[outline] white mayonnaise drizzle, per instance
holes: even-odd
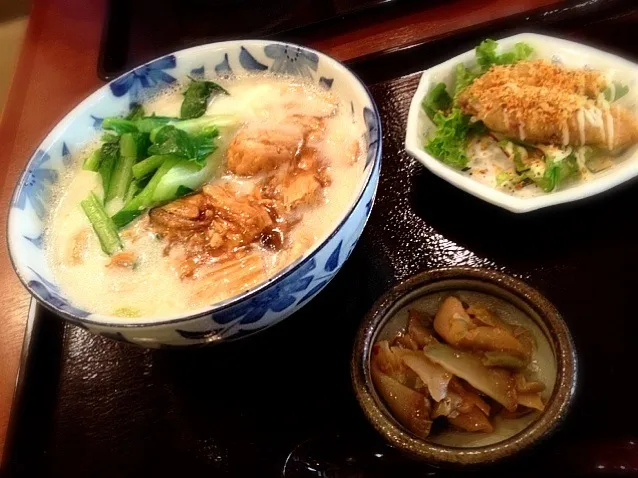
[[[580,148],[576,148],[575,153],[574,151],[575,156],[580,172],[582,176],[582,180],[587,180],[590,178],[591,174],[589,170],[586,166],[586,152],[589,147],[582,147]]]
[[[609,151],[613,150],[614,144],[614,121],[610,111],[611,107],[609,102],[605,98],[602,92],[597,98],[596,102],[604,113],[604,117],[606,125],[606,138]],[[610,88],[615,88],[611,82],[610,84]],[[612,98],[615,96],[615,90],[614,92]],[[602,118],[602,111],[601,116]]]
[[[519,136],[522,142],[523,141],[524,141],[526,137],[526,133],[524,128],[524,124],[522,123],[523,122],[519,123]]]
[[[612,114],[611,116],[611,112],[609,109],[606,112],[607,126],[607,134],[608,148],[611,152],[614,148],[614,122]]]
[[[579,137],[581,145],[585,145],[585,119],[584,108],[578,108],[577,115],[576,114],[579,133]]]
[[[564,121],[562,125],[562,133],[563,137],[562,140],[562,144],[566,146],[567,145],[569,144],[570,138],[569,127],[567,121]]]

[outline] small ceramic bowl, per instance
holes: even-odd
[[[577,361],[574,346],[568,329],[557,310],[537,291],[519,280],[495,271],[467,268],[448,268],[434,270],[419,274],[403,282],[386,293],[377,301],[365,318],[357,335],[351,363],[351,372],[355,393],[365,415],[375,428],[391,445],[413,457],[432,463],[465,465],[494,462],[510,456],[529,447],[550,434],[564,419],[574,396],[577,378]],[[393,417],[375,391],[370,372],[370,356],[372,347],[378,340],[391,337],[407,325],[407,307],[417,301],[419,309],[433,313],[442,299],[452,293],[467,301],[478,300],[512,323],[525,322],[536,336],[539,354],[545,346],[546,363],[551,365],[546,381],[546,409],[515,420],[504,420],[495,424],[495,432],[490,434],[448,431],[433,432],[426,440],[415,437]]]
[[[39,302],[62,318],[102,336],[150,347],[195,345],[236,339],[256,333],[284,319],[307,303],[334,277],[353,249],[369,216],[379,179],[381,160],[381,126],[378,110],[365,85],[345,66],[324,54],[302,46],[264,40],[236,40],[205,45],[176,52],[146,63],[103,86],[78,105],[57,124],[39,146],[27,164],[15,190],[9,211],[7,237],[11,260],[22,283]],[[58,180],[72,164],[72,157],[101,133],[101,122],[104,117],[125,115],[132,104],[191,76],[207,76],[242,74],[265,71],[303,77],[341,96],[350,107],[351,113],[365,124],[368,147],[366,160],[356,194],[331,233],[300,258],[266,281],[239,295],[199,309],[176,314],[131,319],[92,313],[75,306],[59,286],[46,260],[43,239],[47,214],[52,205],[48,199]]]

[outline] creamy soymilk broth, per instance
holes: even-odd
[[[145,214],[120,231],[125,251],[132,251],[137,258],[135,268],[109,267],[110,257],[103,252],[80,203],[92,190],[102,195],[101,179],[97,173],[81,170],[85,153],[97,147],[97,142],[74,159],[74,165],[67,176],[61,179],[59,188],[53,198],[55,205],[48,220],[45,235],[47,257],[59,286],[78,307],[95,313],[134,317],[164,316],[199,308],[233,296],[224,290],[224,277],[218,278],[209,289],[196,275],[181,279],[175,265],[165,254],[166,241],[144,226]],[[306,253],[330,234],[349,209],[361,187],[367,145],[363,144],[364,128],[359,119],[353,118],[350,105],[329,92],[295,78],[279,77],[263,74],[219,82],[231,95],[214,97],[205,115],[235,115],[239,124],[232,128],[222,128],[215,155],[223,155],[238,127],[256,124],[277,127],[283,119],[295,115],[325,117],[325,135],[319,149],[331,183],[322,190],[323,198],[319,205],[304,207],[302,219],[289,233],[287,246],[277,252],[260,249],[266,276],[271,276]],[[183,98],[181,86],[149,99],[144,104],[146,114],[178,117]],[[246,178],[228,174],[223,159],[217,176],[211,181],[230,180],[239,185],[251,186],[260,178]],[[114,199],[106,208],[111,215],[123,204]]]

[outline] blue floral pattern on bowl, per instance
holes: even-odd
[[[61,310],[69,315],[80,319],[88,316],[90,313],[81,309],[77,308],[69,303],[62,295],[58,287],[43,277],[32,269],[33,274],[37,277],[37,280],[32,280],[27,284],[31,289],[35,290],[38,295],[44,299],[44,303],[48,304],[54,308],[54,310]]]
[[[176,67],[176,57],[173,55],[169,55],[148,63],[127,73],[110,83],[110,88],[114,96],[119,97],[126,95],[128,93],[130,102],[134,103],[140,100],[142,89],[150,90],[155,89],[163,84],[169,85],[175,82],[176,78],[163,70],[172,69]]]
[[[33,209],[38,218],[41,220],[45,217],[45,206],[46,198],[49,188],[57,183],[58,177],[58,171],[48,168],[43,165],[50,159],[50,155],[42,150],[38,150],[34,155],[30,162],[31,167],[27,171],[27,176],[19,193],[15,202],[16,207],[23,210],[29,206]]]
[[[222,61],[219,62],[214,68],[217,75],[222,76],[228,76],[232,75],[232,70],[230,66],[228,55],[229,54],[225,53]]]
[[[272,287],[263,294],[258,295],[244,302],[239,306],[214,316],[214,321],[219,324],[226,324],[232,321],[239,319],[241,324],[251,324],[260,320],[268,311],[277,312],[282,312],[288,308],[296,302],[295,294],[306,290],[308,286],[313,280],[313,276],[308,274],[316,268],[316,262],[313,258],[300,267],[289,276],[289,280],[280,282]]]
[[[270,68],[270,70],[276,73],[296,75],[308,78],[313,78],[312,72],[316,72],[318,68],[319,58],[317,54],[311,51],[296,46],[281,44],[272,44],[267,46],[263,49],[267,57],[274,59],[274,62]]]
[[[378,112],[365,87],[342,65],[320,53],[297,45],[252,40],[227,42],[197,47],[160,58],[123,75],[96,92],[67,115],[38,148],[29,162],[15,191],[9,216],[8,239],[10,252],[19,277],[35,298],[62,317],[103,336],[148,347],[164,347],[187,346],[242,338],[256,333],[284,319],[307,303],[324,288],[336,274],[354,248],[370,213],[379,178],[381,159],[381,132]],[[274,73],[302,76],[345,97],[354,117],[358,115],[365,126],[368,151],[360,190],[355,203],[331,235],[305,257],[292,264],[265,283],[239,296],[201,310],[176,316],[151,319],[125,319],[89,313],[74,306],[64,295],[52,278],[43,250],[45,220],[50,204],[47,198],[62,172],[73,164],[72,154],[99,134],[103,117],[126,114],[132,104],[189,76],[219,75],[224,76],[267,70]]]

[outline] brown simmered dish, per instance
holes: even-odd
[[[373,347],[370,361],[371,375],[377,392],[395,418],[415,435],[421,438],[428,437],[434,423],[469,432],[489,433],[494,431],[494,418],[499,415],[504,418],[518,418],[531,412],[544,410],[545,404],[541,395],[546,386],[536,376],[531,365],[536,343],[533,335],[528,328],[506,322],[493,311],[478,303],[469,305],[450,295],[440,305],[434,318],[416,308],[409,309],[407,328],[390,339],[378,341]]]

